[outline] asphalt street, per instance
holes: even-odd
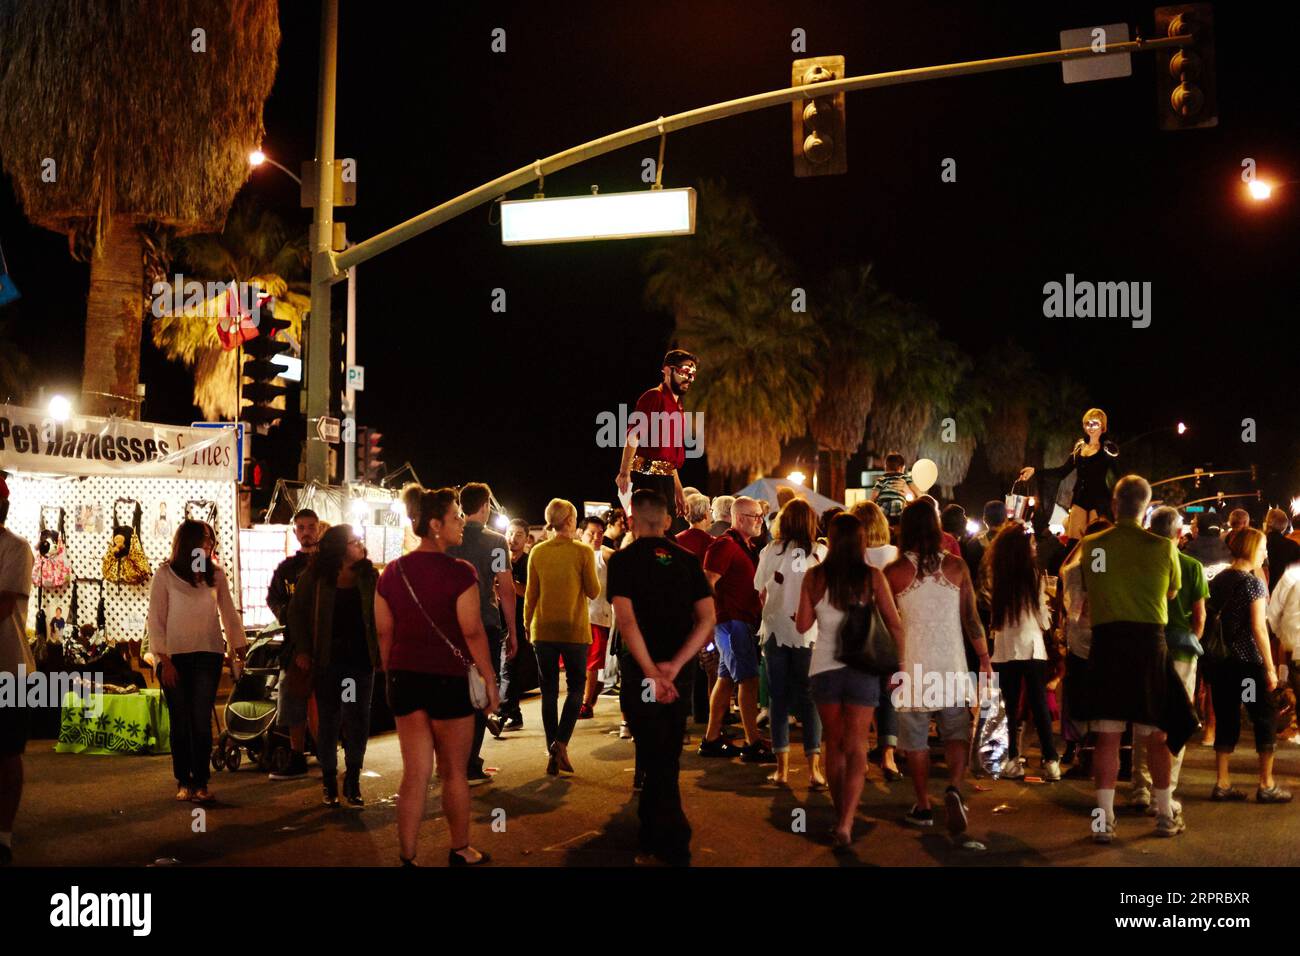
[[[692,741],[683,754],[682,786],[685,809],[694,829],[695,866],[1292,866],[1300,864],[1300,803],[1278,806],[1210,803],[1213,754],[1195,742],[1185,762],[1179,794],[1189,829],[1171,840],[1154,836],[1154,820],[1127,809],[1124,783],[1117,798],[1117,840],[1101,847],[1090,839],[1089,812],[1094,803],[1090,782],[1069,779],[1053,784],[967,778],[964,788],[970,811],[969,837],[986,847],[977,851],[952,842],[943,824],[941,775],[931,783],[937,821],[933,830],[918,830],[902,822],[913,798],[909,780],[887,784],[873,765],[864,791],[852,849],[837,853],[820,837],[833,822],[828,794],[808,791],[808,775],[796,743],[791,787],[779,788],[764,782],[769,768],[695,755],[701,726],[691,724]],[[394,798],[402,772],[397,737],[390,733],[371,738],[362,785],[367,805],[362,811],[324,808],[316,763],[307,779],[272,781],[251,767],[214,774],[211,787],[218,801],[196,818],[194,805],[175,803],[170,758],[55,754],[52,741],[32,741],[26,760],[27,785],[14,840],[16,866],[387,866],[398,859]],[[575,775],[547,777],[537,696],[524,704],[526,729],[484,743],[489,766],[500,769],[492,783],[473,789],[473,842],[505,866],[633,866],[636,824],[632,742],[617,738],[618,716],[614,699],[600,698],[595,719],[579,723],[570,748]],[[448,839],[435,780],[422,833],[421,859],[432,866],[444,863]],[[1281,743],[1275,772],[1284,786],[1300,787],[1300,747]],[[1253,795],[1255,759],[1246,737],[1233,762],[1236,783]]]

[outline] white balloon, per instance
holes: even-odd
[[[922,459],[916,460],[911,470],[913,482],[920,491],[926,492],[936,483],[938,476],[938,469],[936,463],[929,459]]]

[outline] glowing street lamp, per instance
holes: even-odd
[[[48,411],[51,418],[59,422],[65,422],[70,418],[72,411],[72,406],[70,400],[64,396],[60,395],[55,395],[50,401],[48,407]]]
[[[1180,421],[1177,425],[1177,432],[1180,436],[1187,432],[1188,428],[1185,423]]]
[[[802,472],[796,471],[792,471],[787,476],[787,480],[788,480],[802,486],[805,482],[806,477]]]
[[[282,171],[301,186],[302,182],[302,178],[266,154],[260,148],[250,153],[248,159],[250,166],[256,168],[264,164],[269,164]]]
[[[1270,198],[1273,190],[1272,185],[1266,181],[1256,179],[1248,183],[1248,190],[1251,197],[1257,201],[1262,201]]]

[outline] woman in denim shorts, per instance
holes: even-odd
[[[865,537],[861,522],[849,513],[836,514],[828,526],[829,552],[821,564],[808,571],[804,579],[795,626],[803,633],[817,625],[818,638],[814,646],[810,668],[811,692],[822,721],[826,772],[838,820],[831,837],[838,848],[852,843],[852,826],[865,776],[868,729],[882,689],[879,677],[850,668],[837,661],[840,628],[848,608],[874,600],[895,641],[901,643],[902,629],[892,595],[883,573],[864,561]]]

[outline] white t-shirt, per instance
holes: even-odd
[[[775,636],[778,646],[801,648],[812,646],[817,637],[818,629],[815,624],[803,635],[797,630],[793,619],[797,612],[803,580],[807,570],[824,558],[827,552],[826,545],[815,543],[811,557],[803,554],[795,546],[782,551],[782,542],[772,541],[760,553],[753,581],[755,591],[767,591],[762,616],[762,635]]]
[[[595,562],[600,591],[597,597],[588,601],[589,624],[610,628],[613,622],[612,606],[608,598],[607,585],[607,559],[604,553],[604,547],[597,547],[595,551]]]
[[[27,541],[4,527],[0,527],[0,593],[12,593],[20,595],[11,614],[0,620],[0,672],[17,673],[19,665],[25,665],[28,672],[34,672],[37,668],[25,635],[34,555]]]
[[[1045,577],[1040,576],[1039,605],[1029,613],[1022,614],[1012,626],[993,631],[994,649],[991,658],[992,663],[1026,660],[1047,660],[1043,632],[1051,627],[1051,615]]]

